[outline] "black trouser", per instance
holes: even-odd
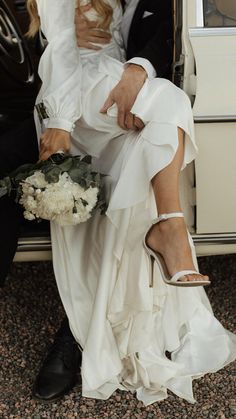
[[[36,162],[38,158],[38,149],[37,140],[33,116],[31,116],[13,129],[4,133],[0,138],[0,176],[1,178],[22,164]],[[0,198],[0,286],[2,285],[7,274],[16,250],[20,226],[23,219],[21,208],[15,203],[13,199],[6,196]]]

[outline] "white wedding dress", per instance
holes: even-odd
[[[76,226],[61,227],[51,222],[54,269],[59,291],[75,338],[83,349],[82,374],[82,396],[106,399],[117,389],[133,391],[146,405],[167,398],[167,389],[193,403],[192,380],[210,372],[216,371],[236,358],[236,337],[222,327],[213,314],[203,287],[183,288],[165,285],[156,267],[153,288],[149,287],[149,263],[142,244],[144,234],[156,216],[156,207],[150,181],[153,176],[171,162],[178,146],[177,127],[181,127],[185,132],[185,145],[184,166],[195,158],[196,152],[190,103],[184,92],[165,79],[147,80],[139,94],[132,111],[144,121],[146,127],[140,132],[124,132],[116,123],[116,105],[110,108],[107,115],[102,115],[99,111],[110,91],[119,79],[123,70],[120,32],[121,12],[115,0],[108,0],[114,9],[111,26],[112,42],[99,52],[77,48],[74,30],[74,18],[75,0],[37,0],[42,29],[49,43],[40,61],[39,74],[42,80],[42,87],[36,102],[43,101],[49,115],[46,125],[72,131],[72,154],[88,153],[94,156],[94,168],[106,174],[106,191],[109,204],[106,215],[97,214],[87,222]],[[91,10],[87,18],[94,18],[95,11]],[[166,355],[166,351],[171,352],[171,361]],[[36,120],[39,134],[41,128]],[[195,262],[195,253],[191,243]]]

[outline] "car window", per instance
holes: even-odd
[[[204,25],[206,27],[236,27],[236,0],[203,0]]]

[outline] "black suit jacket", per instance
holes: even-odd
[[[129,32],[127,48],[127,59],[135,57],[140,57],[148,59],[152,64],[156,71],[158,77],[165,77],[169,78],[171,73],[171,67],[173,56],[173,27],[172,4],[172,0],[140,0],[136,8],[131,24]],[[150,12],[151,14],[144,17],[144,12]]]
[[[33,163],[37,161],[38,157],[38,148],[37,139],[33,115],[15,127],[3,133],[0,137],[0,178],[4,177],[9,172],[16,169],[20,165],[31,162]],[[13,258],[17,247],[17,242],[19,234],[20,226],[23,221],[22,208],[18,205],[16,205],[13,199],[7,196],[5,196],[0,198],[0,287],[2,286],[9,270]]]

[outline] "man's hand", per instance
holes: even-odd
[[[133,64],[129,64],[127,68],[124,71],[121,79],[119,82],[111,92],[100,111],[102,113],[107,113],[108,108],[112,106],[115,102],[118,109],[118,123],[121,128],[127,129],[141,130],[144,126],[143,122],[137,117],[130,112],[131,109],[136,99],[138,94],[142,87],[147,77],[147,73],[141,66]]]
[[[101,109],[101,113],[106,113],[109,107],[116,103],[118,108],[118,123],[121,128],[138,130],[143,128],[144,126],[143,122],[137,117],[133,115],[130,111],[147,77],[146,71],[140,65],[129,64],[125,70],[120,81],[117,85],[111,92],[108,98]],[[106,44],[110,42],[111,36],[108,32],[98,29],[97,30],[98,22],[94,21],[89,21],[84,14],[87,11],[91,9],[91,2],[85,6],[80,6],[76,11],[75,20],[77,43],[79,47],[81,47],[95,50],[99,50],[102,48],[92,43],[101,44]]]
[[[40,150],[39,159],[42,160],[47,160],[50,156],[54,154],[60,150],[64,151],[65,153],[69,151],[70,149],[70,134],[66,131],[59,129],[53,128],[49,128],[45,130],[40,139]]]
[[[110,43],[111,39],[110,33],[100,29],[98,29],[98,21],[89,21],[84,14],[87,11],[92,7],[90,2],[85,6],[81,6],[76,9],[75,17],[75,21],[76,33],[77,43],[79,47],[86,48],[94,50],[99,50],[102,48],[92,43],[99,44],[106,44]]]

